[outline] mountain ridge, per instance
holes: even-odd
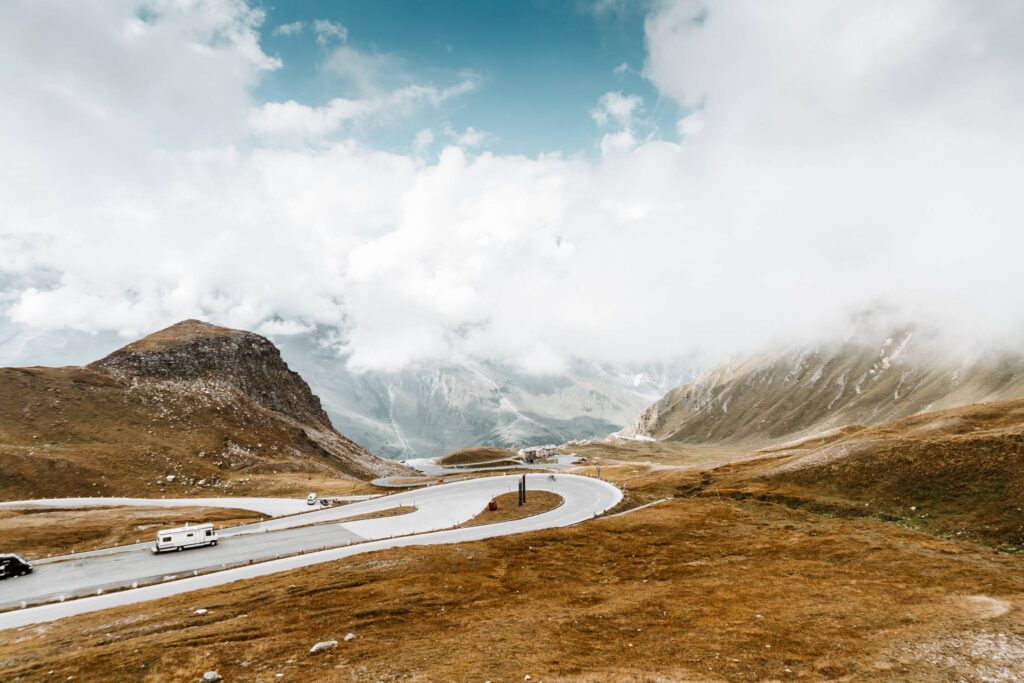
[[[857,338],[809,347],[797,347],[731,360],[707,371],[694,382],[677,387],[646,408],[630,426],[620,432],[624,436],[646,436],[668,441],[773,444],[780,440],[805,437],[854,424],[871,425],[920,413],[987,401],[1024,397],[1024,356],[1008,353],[985,358],[963,360],[917,343],[913,331],[903,330],[881,339]]]

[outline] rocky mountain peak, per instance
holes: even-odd
[[[301,376],[289,369],[275,345],[267,339],[254,333],[217,326],[198,320],[190,319],[175,324],[123,347],[88,366],[126,380],[136,379],[213,382],[229,384],[257,404],[307,423],[331,429],[331,423],[319,400]]]

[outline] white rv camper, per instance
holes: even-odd
[[[151,550],[155,553],[174,551],[181,551],[187,548],[217,545],[218,537],[213,525],[209,523],[191,526],[187,525],[179,528],[160,530],[157,535],[156,542]]]

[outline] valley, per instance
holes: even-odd
[[[107,670],[143,680],[192,680],[209,669],[228,679],[423,680],[649,681],[654,680],[1009,680],[1024,675],[1024,481],[1024,399],[961,404],[959,395],[927,399],[955,406],[902,417],[902,407],[859,414],[862,422],[833,426],[846,412],[792,414],[783,435],[770,427],[740,429],[735,438],[700,440],[688,429],[725,418],[724,405],[771,405],[774,380],[722,385],[722,369],[712,369],[696,383],[711,399],[674,401],[675,389],[636,423],[682,425],[681,429],[569,442],[539,457],[497,447],[468,447],[434,460],[410,460],[414,468],[362,459],[362,471],[346,470],[333,455],[294,448],[282,459],[278,424],[325,426],[314,400],[233,377],[230,390],[258,406],[229,419],[180,404],[219,371],[188,360],[176,365],[202,378],[182,381],[173,401],[118,423],[124,435],[160,433],[154,426],[192,420],[190,433],[237,428],[267,446],[233,471],[232,489],[183,489],[220,506],[244,494],[282,496],[277,518],[260,520],[239,509],[122,507],[1,511],[0,525],[34,517],[63,531],[43,542],[38,524],[9,536],[38,556],[76,549],[79,555],[39,565],[35,575],[11,580],[0,624],[0,661],[16,681],[48,675],[94,677]],[[28,416],[58,416],[69,407],[117,401],[126,370],[35,370],[60,391],[56,402],[35,404]],[[82,552],[135,539],[153,525],[187,518],[219,521],[223,543],[166,560],[150,556],[144,544]],[[54,436],[32,421],[50,445],[61,442],[103,453],[102,438],[84,430],[90,419],[76,416]],[[127,366],[163,369],[167,341],[159,337],[129,348],[142,355]],[[305,491],[374,497],[321,510],[303,510]],[[112,383],[101,400],[66,399],[75,378],[96,382]],[[153,469],[136,481],[121,479],[119,492],[153,488]],[[154,402],[151,388],[120,404],[141,412]],[[1017,376],[1011,371],[983,394],[1013,393]],[[513,491],[523,471],[529,484],[528,506],[517,507]],[[356,634],[325,654],[308,654],[313,643]],[[460,649],[457,661],[441,661],[432,656],[438,647]],[[181,489],[165,478],[157,497]],[[17,610],[33,593],[43,605]],[[173,340],[173,353],[194,354]],[[191,468],[207,460],[182,458]],[[116,525],[134,525],[127,537]]]

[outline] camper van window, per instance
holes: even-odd
[[[171,538],[169,535],[168,537],[164,537],[162,538],[162,542],[168,543],[166,542],[171,542]]]
[[[205,535],[208,536],[212,536],[212,530],[206,530]]]
[[[193,537],[194,534],[192,533],[188,533],[187,536],[189,537]]]

